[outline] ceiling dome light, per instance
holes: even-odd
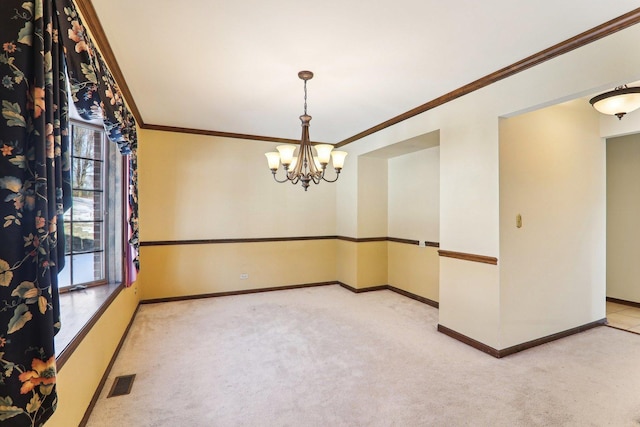
[[[617,87],[612,91],[607,92],[594,97],[589,102],[594,108],[601,113],[609,115],[615,115],[620,119],[626,114],[640,108],[640,87],[628,87],[626,85]]]

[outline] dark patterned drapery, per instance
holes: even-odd
[[[71,0],[1,0],[0,5],[0,96],[1,103],[0,132],[0,369],[0,426],[42,426],[54,412],[57,404],[54,335],[60,327],[57,276],[64,263],[63,213],[71,204],[67,92],[66,73],[71,83],[71,94],[78,111],[86,118],[103,117],[108,137],[118,144],[122,153],[129,156],[130,167],[132,244],[137,244],[136,130],[134,121],[111,74],[88,38]]]
[[[120,90],[99,52],[95,48],[71,0],[55,0],[60,16],[60,25],[63,32],[67,37],[63,39],[72,99],[80,116],[85,119],[102,119],[109,139],[117,144],[122,154],[128,156],[129,170],[129,242],[133,249],[132,262],[136,272],[139,268],[138,196],[137,175],[137,136],[135,119],[125,104]],[[132,284],[128,279],[127,284]]]

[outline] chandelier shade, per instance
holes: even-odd
[[[268,160],[269,168],[272,169],[278,169],[280,162],[280,157],[279,153],[275,152],[269,152],[265,154]]]
[[[330,144],[321,144],[311,145],[309,137],[309,128],[312,117],[307,114],[307,81],[313,77],[313,73],[309,71],[300,71],[297,76],[304,81],[304,113],[300,116],[302,131],[300,145],[288,144],[280,145],[275,148],[279,151],[265,153],[269,167],[275,180],[280,183],[289,182],[295,184],[300,183],[306,192],[311,182],[318,185],[321,181],[336,182],[344,165],[347,153],[343,151],[334,151],[334,146]],[[326,169],[332,159],[335,172],[335,179],[327,179],[325,175]],[[281,164],[285,174],[284,179],[278,179],[276,174]]]
[[[614,115],[621,119],[624,115],[640,108],[640,87],[628,87],[626,85],[617,87],[613,90],[593,97],[589,102],[596,110],[603,114],[610,115]]]

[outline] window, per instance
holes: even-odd
[[[71,136],[70,141],[71,181],[73,200],[72,207],[64,214],[65,240],[65,268],[59,273],[59,285],[61,289],[75,289],[118,281],[122,280],[122,218],[123,214],[122,193],[122,159],[115,144],[111,144],[107,139],[103,127],[80,122],[72,121],[70,125]]]

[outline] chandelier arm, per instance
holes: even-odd
[[[314,174],[312,175],[310,175],[310,177],[314,184],[319,184],[321,182],[322,178],[320,175]]]
[[[278,171],[272,170],[273,177],[276,182],[281,183],[287,182],[289,180],[288,177],[288,173],[285,174],[285,178],[283,180],[279,180],[276,175],[276,172]]]
[[[326,180],[325,175],[323,171],[322,180],[324,180],[326,182],[332,183],[337,181],[340,175],[340,170],[338,169],[336,169],[336,177],[332,180],[327,179]]]

